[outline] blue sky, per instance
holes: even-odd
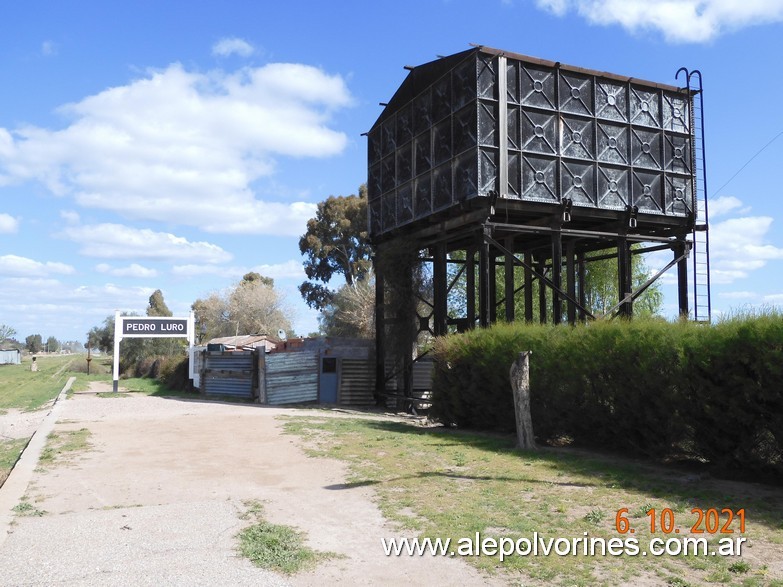
[[[186,315],[193,300],[229,286],[251,269],[273,277],[295,313],[298,334],[317,329],[317,314],[304,305],[295,287],[304,279],[297,242],[317,203],[329,195],[354,193],[366,177],[366,142],[363,136],[406,75],[403,65],[418,65],[465,49],[474,43],[602,71],[671,84],[680,66],[701,70],[704,74],[708,185],[710,191],[714,310],[719,313],[750,306],[783,304],[783,202],[780,173],[783,162],[783,111],[778,104],[783,88],[778,61],[783,52],[783,0],[456,0],[304,2],[221,1],[43,2],[33,0],[0,8],[0,322],[14,327],[21,339],[32,333],[84,341],[86,332],[116,309],[143,312],[152,291],[160,288],[174,314]],[[671,276],[665,278],[667,314],[677,311]]]

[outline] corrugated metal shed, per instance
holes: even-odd
[[[282,340],[272,352],[267,352],[260,346],[253,351],[206,351],[204,347],[197,347],[191,350],[190,376],[195,387],[208,394],[254,397],[261,403],[269,405],[281,405],[321,401],[323,391],[318,388],[323,382],[321,374],[322,360],[335,359],[337,367],[337,403],[343,405],[374,405],[374,344],[373,340],[338,338]],[[208,342],[225,346],[253,344],[265,337],[223,337]]]
[[[0,349],[0,364],[21,364],[21,352],[17,349]]]
[[[203,356],[203,368],[201,372],[201,392],[210,395],[238,396],[250,398],[255,397],[256,351],[235,351],[233,352],[206,352]]]
[[[266,403],[270,405],[277,405],[318,401],[318,377],[320,361],[318,351],[299,351],[284,353],[273,353],[266,356],[265,362],[264,385]]]

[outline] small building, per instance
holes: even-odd
[[[213,338],[199,346],[191,347],[189,351],[189,377],[194,388],[212,395],[224,395],[257,397],[257,383],[258,357],[275,349],[281,341],[265,334],[253,334]]]
[[[293,339],[281,342],[276,349],[264,357],[262,367],[259,371],[259,401],[264,404],[279,405],[312,402],[353,406],[374,405],[374,340],[334,337]]]
[[[279,340],[264,336],[212,338],[205,346],[193,347],[190,352],[190,376],[194,387],[205,394],[243,396],[267,405],[279,405],[309,403],[319,403],[355,406],[370,406],[375,404],[374,389],[374,365],[375,357],[374,340],[329,337]]]
[[[21,363],[21,351],[18,349],[0,349],[0,365],[7,364],[17,364],[17,365]]]

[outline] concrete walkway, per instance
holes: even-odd
[[[13,508],[18,505],[25,494],[48,436],[53,429],[63,405],[66,395],[76,378],[70,377],[55,400],[49,412],[33,435],[7,479],[0,489],[0,546],[1,548],[7,536],[14,517]]]
[[[33,517],[16,517],[0,550],[0,585],[333,585],[442,585],[494,583],[457,558],[431,557],[384,557],[380,537],[406,536],[380,516],[371,487],[345,488],[346,470],[342,462],[306,457],[296,437],[282,433],[280,416],[338,417],[322,410],[291,410],[122,394],[115,398],[98,397],[94,393],[78,393],[57,403],[50,417],[55,432],[88,429],[90,448],[40,471],[33,462],[24,464],[26,472],[14,471],[13,495],[21,496],[45,514]],[[294,526],[304,532],[312,548],[337,554],[310,572],[286,578],[258,568],[236,554],[236,534],[251,521],[241,519],[250,501],[262,504],[267,521]],[[8,511],[14,499],[4,497],[3,512]],[[47,435],[42,428],[35,436],[43,441]]]

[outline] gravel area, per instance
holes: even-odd
[[[347,471],[341,462],[305,456],[296,437],[282,434],[278,416],[309,414],[330,418],[330,411],[292,410],[132,395],[118,398],[100,398],[94,393],[105,389],[98,386],[63,401],[54,431],[89,429],[90,448],[33,474],[24,499],[46,514],[30,517],[17,515],[0,550],[0,585],[329,585],[338,583],[372,585],[425,585],[494,584],[459,558],[429,557],[384,557],[380,537],[405,536],[380,516],[371,487],[343,488]],[[236,533],[249,522],[241,519],[247,500],[261,501],[267,521],[294,526],[306,533],[310,547],[340,555],[320,563],[314,570],[287,578],[257,568],[236,554]]]
[[[50,403],[40,409],[32,411],[26,411],[15,409],[10,409],[4,411],[7,413],[0,413],[0,440],[27,439],[31,437],[48,413],[52,403]]]

